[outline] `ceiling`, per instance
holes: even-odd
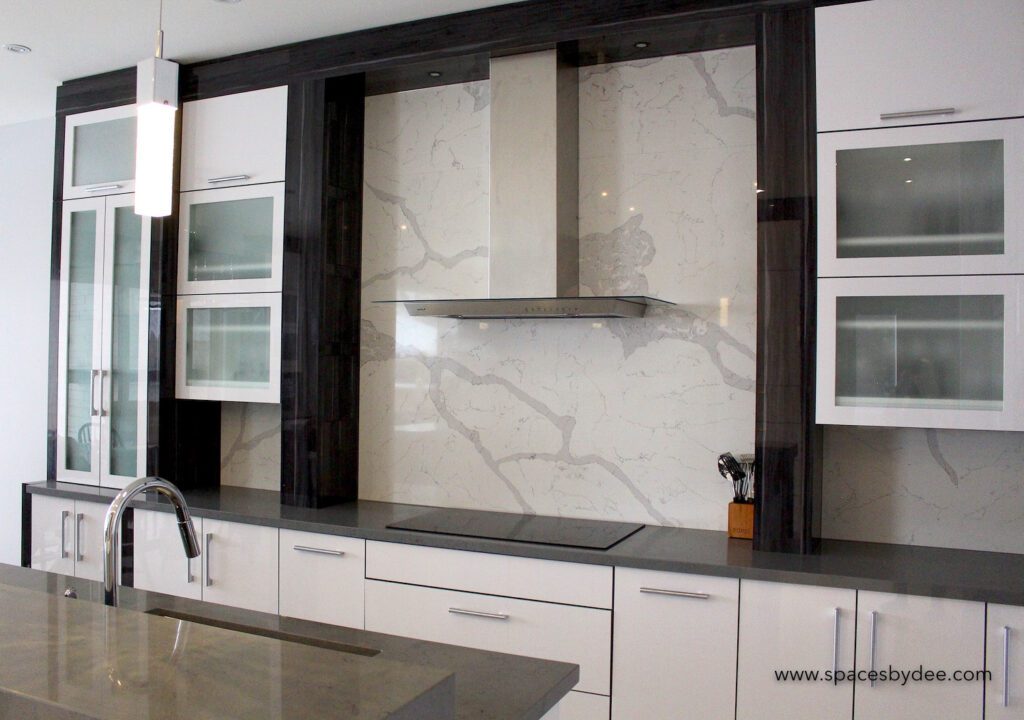
[[[50,116],[54,113],[55,88],[62,81],[131,66],[153,53],[153,40],[157,24],[159,0],[0,0],[0,44],[16,43],[31,47],[33,52],[22,55],[0,50],[0,125]],[[513,2],[515,0],[241,0],[233,4],[216,0],[164,0],[165,57],[187,63],[293,42]]]

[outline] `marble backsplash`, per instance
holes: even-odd
[[[824,442],[822,535],[831,538],[1024,553],[1024,433],[978,431],[830,426],[825,429]]]
[[[372,300],[486,296],[488,287],[489,86],[486,81],[367,98],[366,110],[360,428],[360,495],[367,499],[724,529],[730,488],[717,474],[714,459],[721,451],[748,452],[753,446],[755,314],[755,85],[753,48],[734,49],[586,68],[580,71],[580,227],[581,280],[585,293],[646,293],[679,303],[677,308],[654,311],[644,320],[503,320],[476,322],[408,317],[403,309],[373,304]]]
[[[221,484],[262,490],[281,491],[281,405],[250,403],[222,402],[221,407]]]

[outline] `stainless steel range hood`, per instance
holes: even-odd
[[[674,303],[643,296],[579,296],[578,179],[578,69],[560,59],[555,50],[492,59],[490,67],[491,102],[490,109],[490,215],[489,298],[388,301],[405,305],[410,315],[476,319],[524,318],[640,318],[650,306],[670,306]]]

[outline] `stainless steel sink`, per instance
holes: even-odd
[[[372,657],[380,654],[380,650],[369,648],[271,629],[245,625],[217,619],[194,615],[173,610],[160,608],[155,608],[145,612],[149,614],[239,632],[341,652],[368,657]]]

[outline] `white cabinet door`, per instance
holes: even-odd
[[[980,274],[1011,274],[1024,272],[1024,214],[1017,200],[1024,192],[1024,119],[819,134],[818,139],[818,221],[819,277]]]
[[[72,576],[74,575],[74,522],[75,504],[73,500],[49,496],[33,495],[31,509],[31,568]]]
[[[987,615],[986,668],[991,674],[991,680],[987,686],[985,716],[986,720],[1019,720],[1024,714],[1024,607],[999,605],[989,605]]]
[[[856,667],[858,671],[945,671],[951,678],[955,672],[977,672],[984,668],[985,608],[984,603],[873,592],[859,592],[858,600]],[[970,681],[907,681],[880,678],[874,682],[857,682],[853,720],[873,720],[892,716],[895,707],[901,720],[978,720],[982,717],[984,683],[981,677]]]
[[[187,191],[235,185],[284,181],[287,119],[287,86],[229,95],[184,103],[182,125],[181,189]]]
[[[672,720],[686,718],[709,720],[732,718],[735,706],[737,629],[739,581],[734,579],[620,568],[616,568],[612,713],[613,720]]]
[[[75,501],[74,545],[75,549],[75,576],[96,581],[102,581],[104,560],[103,551],[103,533],[105,517],[109,506],[105,504],[82,501]]]
[[[236,295],[180,296],[177,303],[176,397],[180,399],[215,400],[245,402],[280,403],[281,294],[277,293],[252,293]]]
[[[284,182],[186,193],[181,194],[178,251],[179,263],[177,289],[179,294],[279,292],[282,287]]]
[[[367,579],[365,607],[366,629],[374,631],[475,648],[580,664],[580,679],[576,689],[603,695],[610,693],[611,611],[376,581]]]
[[[954,276],[889,278],[821,278],[818,282],[818,342],[816,421],[823,424],[998,430],[1024,430],[1024,276]]]
[[[355,628],[364,628],[365,541],[360,539],[282,529],[279,534],[280,552],[280,578],[279,611],[280,615]]]
[[[136,509],[134,513],[134,584],[135,588],[198,600],[202,599],[201,568],[202,558],[189,559],[185,556],[174,512],[167,512]],[[192,521],[197,535],[201,540],[203,529],[203,518],[193,516]]]
[[[915,124],[1024,116],[1024,2],[1012,0],[874,0],[818,8],[815,13],[817,126],[819,131],[881,127],[896,124]]]
[[[805,670],[836,674],[837,670],[851,674],[854,667],[854,647],[856,616],[856,591],[852,590],[743,580],[741,584],[739,623],[739,648],[736,720],[849,720],[853,706],[853,682],[784,682],[777,679],[776,671]]]
[[[204,518],[202,538],[203,600],[268,613],[278,613],[278,530],[274,528],[229,522]]]
[[[609,698],[605,696],[575,691],[571,691],[541,720],[609,720],[610,715]]]
[[[134,192],[136,137],[136,109],[134,104],[68,116],[65,127],[63,198],[68,199]]]

